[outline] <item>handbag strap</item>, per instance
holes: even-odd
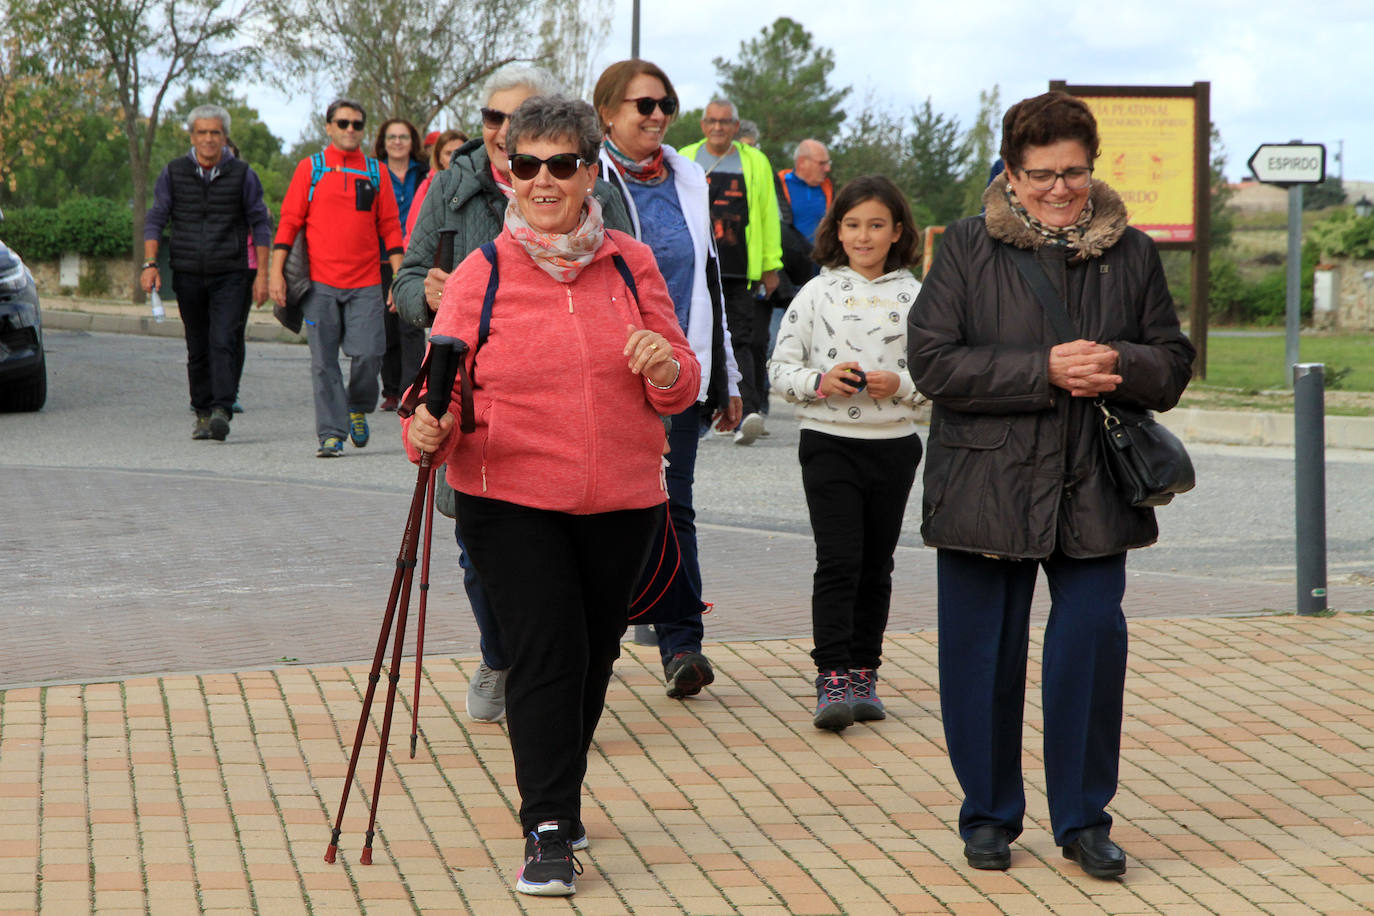
[[[1031,288],[1042,307],[1060,343],[1071,341],[1082,337],[1071,319],[1064,303],[1053,287],[1047,275],[1031,251],[1006,244],[1006,249],[1011,259]]]

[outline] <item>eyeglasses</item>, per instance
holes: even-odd
[[[513,176],[521,180],[534,180],[539,173],[542,166],[547,165],[550,174],[554,179],[565,180],[571,178],[585,161],[575,153],[559,153],[544,160],[529,154],[517,154],[509,156],[510,170]]]
[[[365,123],[362,119],[354,120],[341,118],[333,120],[333,123],[338,129],[343,130],[353,129],[355,131],[363,131]]]
[[[664,115],[671,117],[678,109],[678,100],[671,96],[666,96],[658,99],[649,97],[628,98],[624,101],[635,103],[638,113],[643,116],[647,116],[651,114],[656,104]]]
[[[1091,167],[1074,167],[1061,172],[1045,169],[1021,170],[1032,188],[1036,190],[1051,190],[1061,177],[1064,181],[1066,188],[1073,190],[1080,190],[1089,186],[1093,170]]]
[[[703,118],[702,123],[708,127],[727,126],[738,123],[737,119],[731,118]]]
[[[480,112],[485,127],[493,129],[499,129],[506,120],[510,117],[509,113],[497,109],[486,107],[481,107]]]
[[[410,141],[410,138],[409,134],[394,134],[385,136],[385,141],[389,143],[392,142]]]

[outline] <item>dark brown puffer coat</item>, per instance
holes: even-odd
[[[1120,353],[1117,371],[1124,381],[1106,400],[1162,411],[1175,406],[1189,379],[1195,349],[1182,333],[1153,241],[1129,225],[1120,197],[1101,181],[1092,184],[1093,220],[1084,235],[1084,258],[1048,245],[1016,217],[1005,199],[1003,175],[984,194],[985,214],[952,224],[908,318],[908,366],[917,388],[934,403],[925,469],[922,534],[927,545],[1012,558],[1043,558],[1058,550],[1075,559],[1104,556],[1153,543],[1159,534],[1153,510],[1131,508],[1117,491],[1104,463],[1093,399],[1073,397],[1048,382],[1048,355],[1056,339],[1048,318],[1008,254],[1006,244],[1032,250],[1065,300],[1082,338],[1108,344]]]

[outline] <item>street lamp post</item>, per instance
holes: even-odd
[[[1353,208],[1358,217],[1363,218],[1370,216],[1374,211],[1374,204],[1367,197],[1362,195],[1360,199],[1354,203]]]

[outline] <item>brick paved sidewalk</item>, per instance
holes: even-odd
[[[890,718],[834,735],[813,729],[806,643],[780,640],[713,644],[721,676],[702,697],[682,703],[664,697],[654,651],[627,645],[590,762],[584,812],[592,844],[572,903],[524,898],[511,890],[521,850],[508,745],[502,726],[472,724],[459,712],[474,659],[431,658],[425,669],[418,759],[408,760],[409,708],[398,706],[381,798],[374,866],[358,865],[376,752],[376,734],[366,746],[336,865],[323,862],[365,683],[366,667],[302,667],[234,674],[153,677],[92,685],[13,689],[0,694],[0,913],[136,913],[393,914],[568,912],[595,914],[1062,913],[1355,913],[1374,905],[1374,617],[1341,614],[1325,618],[1276,617],[1133,620],[1121,789],[1112,809],[1131,864],[1124,881],[1093,881],[1063,859],[1048,835],[1040,760],[1039,631],[1033,632],[1025,755],[1031,816],[1006,874],[968,870],[953,829],[959,798],[944,752],[935,681],[935,635],[929,632],[892,636],[883,673]]]

